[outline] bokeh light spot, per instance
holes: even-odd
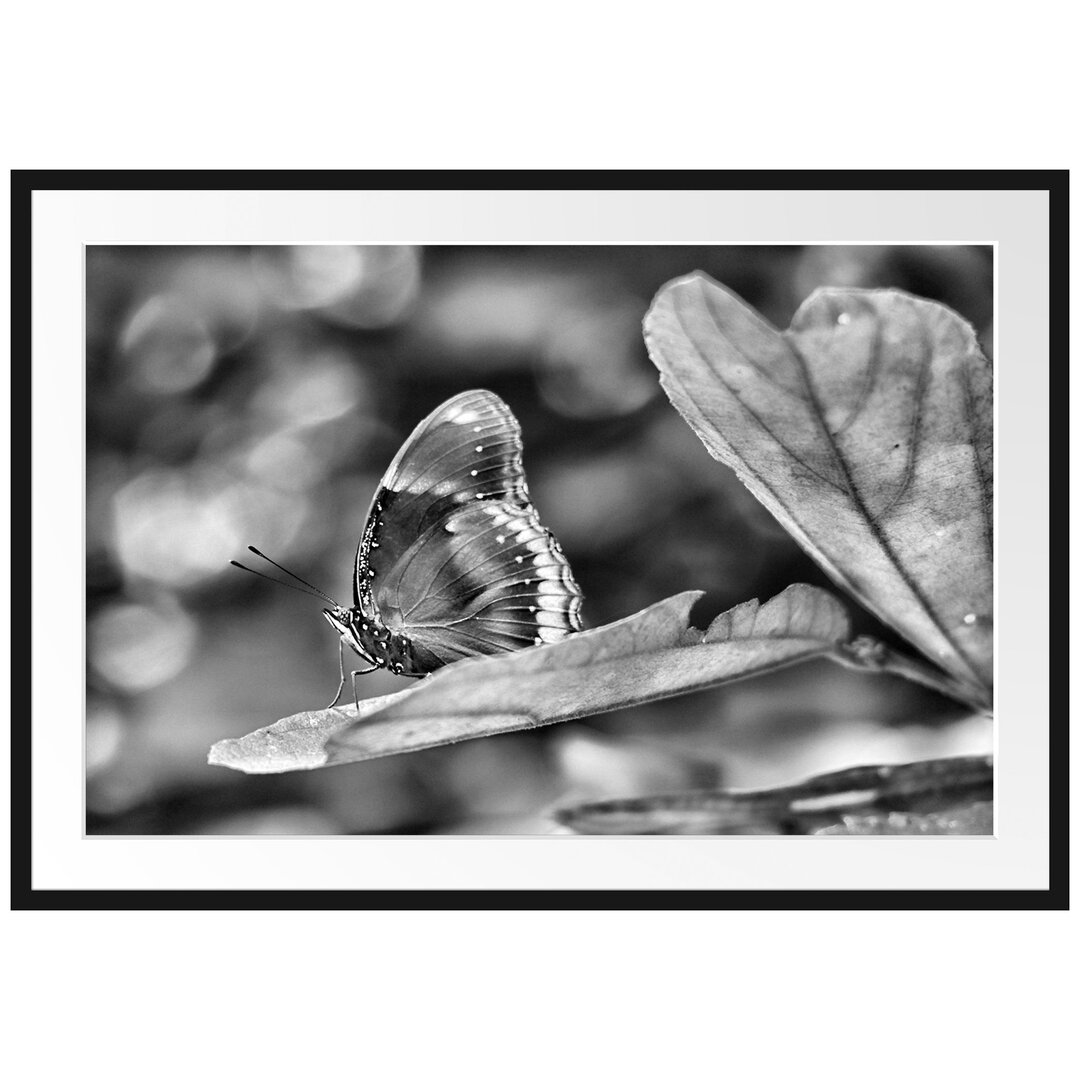
[[[161,684],[181,672],[192,656],[198,637],[197,624],[176,603],[163,603],[154,607],[135,603],[114,603],[102,609],[91,621],[88,637],[90,664],[95,671],[117,688],[130,692],[139,692]]]
[[[323,464],[302,439],[293,434],[277,431],[259,440],[250,449],[247,460],[248,471],[259,480],[284,490],[302,491],[321,478],[324,471]]]
[[[178,297],[165,294],[156,294],[145,301],[132,315],[120,337],[120,346],[130,366],[133,379],[142,388],[158,394],[173,394],[188,391],[203,381],[211,371],[217,354],[215,343],[205,322],[200,315]]]
[[[517,362],[505,350],[526,350],[544,341],[551,325],[559,317],[567,299],[567,286],[556,276],[511,270],[497,262],[464,270],[453,281],[431,289],[417,315],[418,328],[423,335],[440,342],[443,347],[471,354],[474,361],[480,361],[479,353],[489,353],[491,361],[512,365]]]
[[[410,312],[419,294],[421,278],[420,249],[413,247],[389,245],[371,245],[356,249],[360,257],[360,272],[348,291],[324,308],[323,314],[332,321],[358,329],[378,329],[397,324]]]
[[[119,711],[110,705],[99,705],[88,708],[85,731],[85,765],[87,778],[92,777],[107,768],[116,758],[123,742],[125,731],[124,719]]]
[[[349,362],[346,354],[330,349],[307,357],[302,365],[290,365],[265,384],[257,394],[254,403],[255,409],[279,424],[303,427],[323,424],[337,419],[356,408],[366,389],[364,378]]]
[[[358,247],[337,245],[311,245],[307,246],[275,246],[257,247],[252,254],[256,279],[271,302],[284,309],[307,309],[323,307],[345,296],[359,281],[363,268],[363,258]]]
[[[123,486],[113,498],[113,546],[119,562],[128,576],[141,577],[175,588],[195,585],[229,571],[228,562],[254,540],[279,550],[298,532],[310,507],[310,499],[262,485],[243,483],[229,479],[191,476],[175,470],[147,469]]]

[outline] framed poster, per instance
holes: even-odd
[[[32,612],[30,631],[14,637],[15,714],[13,896],[15,906],[212,907],[1061,907],[1065,902],[1065,728],[1051,725],[1050,688],[1065,679],[1048,627],[1050,561],[1063,541],[1064,511],[1053,521],[1046,483],[1052,436],[1063,437],[1064,394],[1050,395],[1050,345],[1067,341],[1063,260],[1067,178],[1061,173],[49,173],[16,173],[13,185],[15,364],[16,555],[15,612]],[[67,685],[73,644],[83,647],[86,677]]]

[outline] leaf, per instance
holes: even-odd
[[[739,298],[700,272],[669,283],[659,292],[645,320],[646,342],[667,394],[713,456],[733,468],[742,481],[834,580],[951,674],[972,703],[987,708],[992,698],[992,373],[969,325],[947,307],[892,290],[820,289],[801,306],[786,333],[779,333]]]
[[[751,600],[718,617],[704,633],[689,626],[689,611],[701,592],[680,593],[616,623],[574,635],[561,642],[491,657],[462,660],[438,671],[409,690],[361,702],[359,719],[354,706],[297,714],[238,739],[223,740],[210,749],[209,762],[253,773],[281,772],[363,760],[456,742],[465,739],[531,728],[694,691],[828,653],[849,636],[848,618],[839,600],[808,585],[793,585],[764,605]]]
[[[984,815],[965,815],[977,803],[993,801],[993,766],[991,757],[981,755],[930,760],[895,766],[862,766],[820,775],[794,785],[749,791],[722,790],[646,796],[642,798],[607,800],[563,808],[556,813],[557,822],[582,834],[745,834],[810,833],[852,821],[869,831],[896,810],[914,830],[914,816],[959,811],[951,820],[968,822],[972,832],[981,832]],[[936,825],[941,826],[951,819],[943,817]]]
[[[817,835],[990,835],[993,831],[993,805],[989,802],[978,802],[969,807],[947,813],[915,814],[894,812],[887,814],[845,815],[841,824],[830,826],[817,830]]]
[[[396,700],[415,692],[408,689],[394,694],[363,700],[359,704],[359,709],[333,708],[295,714],[240,738],[222,740],[212,745],[208,758],[208,764],[225,766],[249,773],[274,773],[322,767],[330,763],[327,758],[327,743],[340,731],[361,719],[393,705]]]

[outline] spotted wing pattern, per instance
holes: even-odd
[[[424,672],[469,655],[507,651],[560,640],[580,628],[581,595],[557,540],[542,526],[530,501],[522,467],[520,427],[504,401],[488,391],[470,391],[445,402],[417,427],[391,464],[373,504],[356,557],[356,605],[379,618],[394,633],[404,634],[412,644],[413,668]]]

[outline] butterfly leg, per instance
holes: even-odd
[[[345,677],[343,657],[344,655],[344,643],[339,640],[339,669],[340,679],[338,688],[334,698],[327,707],[329,709],[334,707],[340,699],[345,683]],[[353,682],[354,696],[355,703],[358,710],[358,699],[356,691],[355,676],[359,674],[364,674],[376,670],[376,666],[366,669],[354,671],[351,674]]]
[[[366,669],[355,670],[351,672],[351,677],[354,694],[354,703],[359,714],[359,704],[356,684],[355,680],[358,675],[362,675],[377,670],[377,665]]]
[[[345,682],[344,667],[343,658],[344,642],[339,639],[339,663],[340,681],[334,698],[326,709],[334,708],[340,698]]]

